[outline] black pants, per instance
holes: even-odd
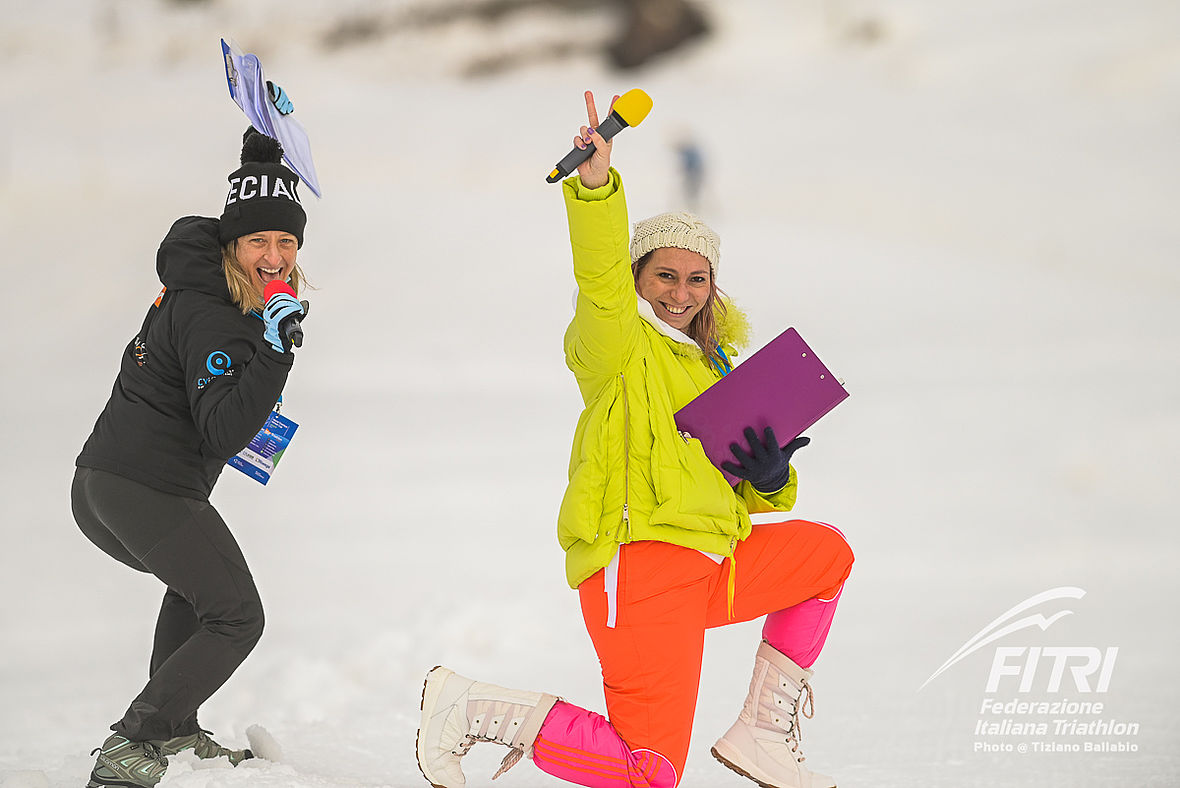
[[[120,476],[100,470],[78,468],[71,491],[73,514],[83,533],[104,552],[136,570],[151,573],[168,586],[156,625],[149,681],[113,730],[134,741],[165,739],[197,733],[196,711],[232,674],[260,639],[264,621],[261,601],[241,550],[219,514],[209,503],[160,492]]]

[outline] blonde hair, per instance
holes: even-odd
[[[726,318],[728,311],[724,292],[717,286],[710,268],[710,289],[705,304],[693,318],[684,333],[688,335],[700,348],[708,361],[713,365],[726,370],[731,366],[720,350],[721,338],[720,325]],[[653,248],[632,264],[633,276],[637,281],[642,270],[646,266],[655,250]]]
[[[236,238],[222,248],[223,268],[231,300],[244,314],[262,309],[263,305],[262,297],[247,273],[241,268],[236,255]],[[288,281],[297,296],[306,282],[306,277],[297,263],[293,269]]]

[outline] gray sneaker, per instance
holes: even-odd
[[[168,766],[167,759],[152,742],[132,741],[119,734],[112,734],[92,755],[97,755],[97,760],[86,788],[149,788],[156,785],[164,774]]]
[[[243,761],[255,757],[250,749],[232,750],[224,747],[211,738],[208,731],[200,730],[195,734],[173,738],[168,740],[157,740],[150,742],[165,756],[172,755],[185,750],[193,750],[197,757],[201,759],[209,759],[223,756],[227,757],[232,765],[236,766]]]

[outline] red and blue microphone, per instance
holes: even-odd
[[[296,348],[301,347],[304,336],[301,327],[301,318],[307,315],[309,304],[306,300],[299,303],[303,308],[303,314],[293,314],[283,319],[278,326],[279,335]],[[296,292],[287,282],[280,280],[273,280],[267,284],[264,290],[264,303],[269,302],[272,297],[283,294],[296,298]]]

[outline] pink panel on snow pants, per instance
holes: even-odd
[[[630,750],[605,717],[559,700],[546,718],[534,746],[534,763],[545,772],[569,782],[594,788],[671,788],[677,784],[676,771],[666,758],[650,750]]]

